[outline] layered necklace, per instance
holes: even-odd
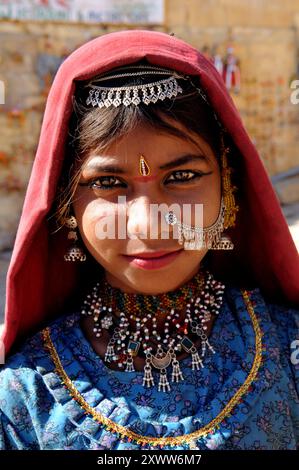
[[[143,381],[143,386],[149,388],[155,385],[153,368],[159,372],[158,391],[171,391],[170,382],[178,382],[184,379],[177,356],[183,350],[192,356],[191,366],[193,370],[204,367],[204,358],[207,348],[214,354],[215,350],[209,341],[206,332],[208,323],[214,315],[218,315],[223,301],[224,285],[215,279],[209,271],[200,270],[193,278],[176,290],[156,295],[149,295],[126,293],[117,288],[113,287],[104,279],[94,285],[84,301],[81,311],[82,316],[92,316],[94,322],[93,333],[100,341],[104,330],[108,331],[110,339],[107,345],[104,361],[108,363],[116,362],[119,368],[127,372],[134,372],[134,357],[138,355],[145,358]],[[157,325],[157,318],[162,316],[163,322],[163,331],[159,333]],[[194,342],[199,340],[200,344],[198,349]],[[167,373],[171,365],[171,374]]]

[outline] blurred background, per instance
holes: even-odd
[[[127,29],[146,29],[166,32],[184,40],[203,52],[215,65],[222,77],[241,115],[252,140],[256,146],[271,178],[295,242],[299,251],[299,105],[291,102],[294,80],[299,80],[299,0],[88,0],[0,0],[0,329],[3,316],[5,297],[5,279],[28,181],[37,146],[47,95],[58,67],[71,52],[87,41],[105,33]]]

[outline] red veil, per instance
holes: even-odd
[[[171,68],[190,75],[198,75],[203,88],[222,123],[230,134],[235,146],[240,186],[240,208],[237,227],[229,233],[236,247],[230,252],[210,251],[213,274],[221,279],[239,284],[249,282],[260,289],[271,302],[278,301],[291,306],[299,305],[299,271],[298,254],[276,196],[262,162],[253,144],[243,126],[239,115],[226,89],[222,79],[210,61],[184,41],[164,33],[141,30],[132,30],[107,34],[88,42],[73,52],[59,68],[48,96],[38,147],[26,195],[7,277],[7,292],[3,338],[7,353],[16,340],[29,333],[51,318],[63,313],[66,301],[80,285],[80,263],[66,263],[64,259],[66,232],[60,231],[55,235],[50,235],[47,217],[52,206],[65,153],[69,117],[72,111],[72,95],[75,89],[75,81],[84,80],[113,68],[146,58],[150,63]]]

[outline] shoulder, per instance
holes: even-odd
[[[44,343],[43,330],[26,339],[15,353],[6,358],[5,364],[0,367],[0,449],[30,449],[39,448],[39,436],[48,421],[49,413],[55,408],[56,404],[51,387],[57,379],[55,373],[55,368]],[[72,326],[73,315],[66,315],[51,322],[45,327],[50,326],[54,336],[67,335],[68,328]]]
[[[264,308],[264,315],[272,325],[273,329],[276,333],[282,348],[289,350],[293,342],[299,340],[299,306],[295,307],[290,305],[286,302],[279,303],[273,302],[269,298],[264,296],[258,287],[251,292],[251,295],[253,302],[259,304],[260,308]]]
[[[43,333],[44,329],[40,331],[23,342],[19,347],[17,351],[5,358],[5,363],[0,368],[0,411],[7,413],[13,413],[13,408],[17,403],[22,403],[29,407],[34,404],[34,396],[44,393],[49,393],[44,382],[44,376],[53,371],[53,364],[50,358],[44,342]],[[45,327],[50,326],[53,331],[53,335],[59,336],[65,334],[71,315],[58,318],[50,323]]]
[[[246,299],[250,301],[260,325],[263,325],[264,333],[265,347],[274,351],[274,349],[279,352],[280,364],[289,379],[297,389],[298,396],[299,394],[299,308],[291,306],[286,303],[276,303],[264,296],[260,288],[246,289],[242,289],[234,286],[230,286],[226,289],[225,296],[226,300],[230,308],[236,312],[246,309]]]
[[[44,336],[48,327],[51,327],[52,337],[60,337],[67,336],[68,330],[76,324],[78,319],[78,313],[71,313],[73,314],[68,314],[51,321],[42,329],[35,334],[26,339],[18,348],[14,353],[5,357],[5,363],[0,367],[0,395],[3,389],[1,385],[4,382],[14,378],[24,382],[28,381],[33,376],[43,375],[47,370],[50,364],[48,351],[45,345]]]
[[[299,307],[297,308],[283,304],[271,303],[266,301],[267,306],[272,320],[279,329],[280,331],[284,332],[288,332],[288,334],[292,334],[297,333],[298,335],[299,329]]]
[[[228,285],[225,291],[225,297],[228,303],[232,305],[236,305],[240,303],[246,304],[246,299],[248,299],[253,306],[257,306],[265,312],[267,312],[269,320],[283,333],[299,332],[299,306],[295,307],[291,306],[286,303],[278,303],[272,302],[270,298],[265,297],[259,287],[255,287],[249,289]]]
[[[267,314],[268,321],[270,321],[279,333],[281,340],[293,337],[298,339],[299,325],[299,306],[297,307],[291,306],[286,303],[278,303],[272,302],[270,298],[265,297],[259,287],[248,289],[232,286],[228,286],[225,293],[227,301],[233,304],[237,304],[241,302],[246,305],[246,299],[248,299],[253,306],[258,306],[258,310],[259,310]]]
[[[284,354],[282,356],[283,362],[288,365],[297,385],[299,394],[299,309],[289,306],[281,304],[271,303],[266,303],[269,315],[275,327],[276,333],[280,343],[281,350]]]
[[[39,403],[38,396],[44,395],[46,401],[50,401],[43,383],[42,376],[37,368],[35,358],[35,351],[41,351],[41,343],[38,333],[34,337],[30,338],[21,346],[17,352],[5,359],[5,363],[0,370],[0,449],[34,449],[36,445],[35,428],[32,418],[36,410],[37,403]]]
[[[225,300],[230,309],[237,313],[252,307],[258,319],[266,326],[268,331],[274,333],[281,350],[291,352],[293,349],[295,353],[292,357],[293,360],[297,349],[298,364],[299,362],[299,309],[286,303],[277,303],[273,302],[263,294],[259,287],[247,289],[229,285],[225,291]]]
[[[23,387],[16,387],[12,392],[16,392],[19,390],[25,393],[26,389],[26,383],[30,384],[34,376],[39,374],[37,367],[38,359],[43,357],[44,354],[40,331],[33,336],[29,338],[20,345],[17,351],[12,354],[5,357],[5,362],[0,369],[0,400],[4,394],[10,390],[12,385],[17,382]],[[0,408],[1,406],[1,399],[0,401]]]
[[[24,372],[30,369],[36,369],[43,359],[48,356],[44,341],[44,334],[48,327],[50,327],[53,335],[58,337],[61,335],[67,335],[68,330],[76,324],[78,319],[78,314],[76,313],[64,315],[52,321],[47,324],[35,334],[23,341],[23,342],[13,354],[9,354],[5,359],[5,364],[0,367],[0,376],[7,372],[9,370],[11,371],[19,369],[24,369]]]

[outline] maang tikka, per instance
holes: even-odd
[[[222,194],[219,213],[217,219],[211,226],[205,227],[198,227],[187,224],[179,220],[172,210],[164,215],[166,223],[173,226],[177,224],[178,234],[178,240],[179,244],[184,244],[184,249],[198,249],[207,248],[213,250],[230,250],[235,247],[229,236],[222,236],[223,231],[230,227],[234,227],[236,222],[236,214],[239,208],[236,204],[233,192],[238,188],[232,184],[231,179],[232,170],[228,164],[227,155],[230,149],[224,143],[223,131],[221,134],[221,167],[222,189]]]

